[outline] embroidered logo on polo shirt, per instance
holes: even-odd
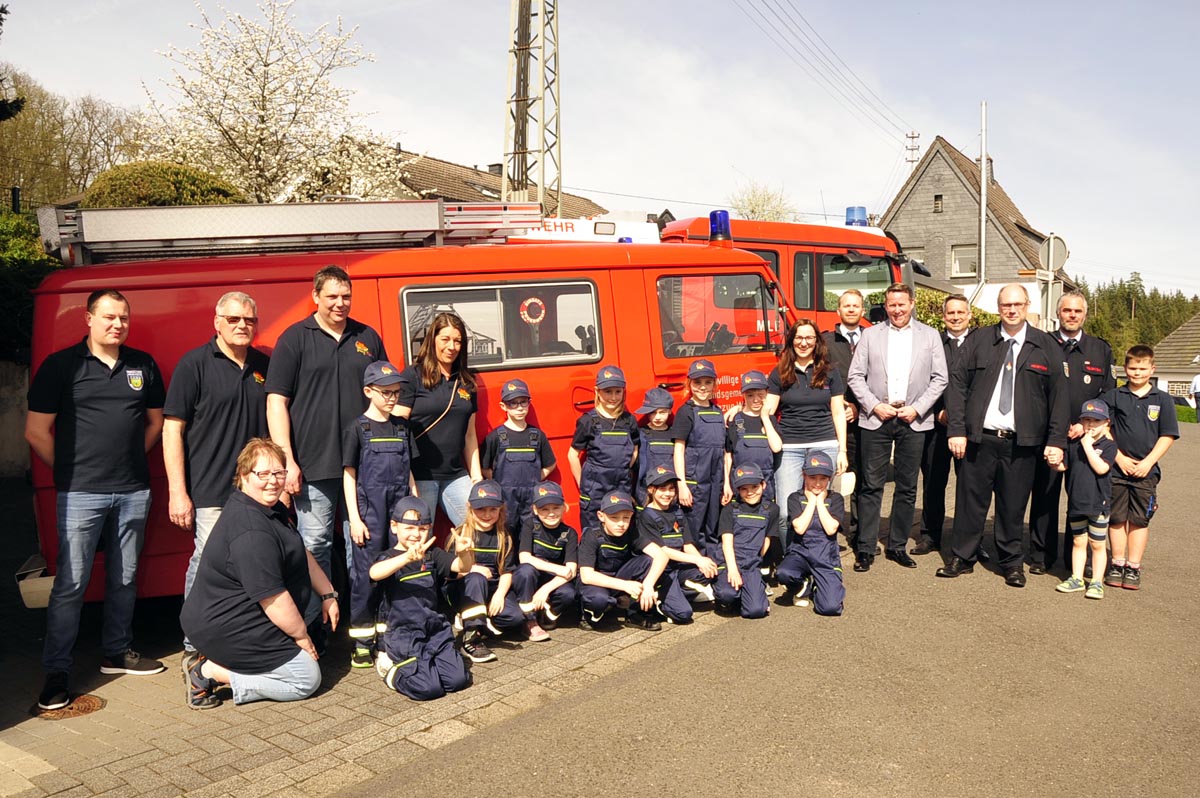
[[[1150,421],[1157,421],[1160,415],[1160,405],[1147,405],[1147,414]]]
[[[366,356],[371,356],[372,354],[366,344],[358,340],[355,344],[356,351],[360,354]]]
[[[253,371],[252,375],[255,382],[260,385],[264,384],[265,378],[263,374],[258,371]]]
[[[127,369],[126,372],[127,381],[130,388],[136,391],[141,391],[144,386],[144,377],[142,369]]]
[[[470,395],[468,391],[461,387],[457,389],[457,393],[458,397],[466,401],[470,401]]]

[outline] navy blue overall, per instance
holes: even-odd
[[[499,537],[495,531],[489,532],[481,531],[477,533],[474,551],[476,564],[491,569],[492,577],[488,578],[476,572],[469,572],[451,584],[457,599],[451,604],[460,607],[465,631],[492,631],[523,626],[526,618],[520,610],[516,592],[510,586],[501,612],[497,615],[489,617],[486,609],[490,599],[497,589],[500,573],[500,548]],[[510,540],[510,544],[514,549],[516,544]]]
[[[775,576],[790,590],[795,591],[799,589],[805,577],[811,575],[813,579],[813,605],[816,612],[822,615],[841,615],[845,593],[836,535],[827,535],[820,522],[818,515],[814,512],[806,533],[800,536],[791,531],[789,523],[790,540],[783,559],[777,567]],[[802,513],[808,501],[805,496],[800,509]]]
[[[386,583],[388,606],[386,620],[380,631],[379,645],[393,663],[385,678],[390,687],[415,700],[431,700],[471,685],[471,677],[460,654],[454,649],[454,632],[446,619],[438,610],[438,577],[433,559],[435,553],[429,552],[424,561],[407,566],[396,573]]]
[[[771,448],[766,433],[752,433],[747,430],[745,413],[739,412],[733,421],[736,439],[731,458],[733,468],[748,464],[755,464],[761,469],[766,485],[763,495],[767,499],[775,501],[774,473],[775,455]]]
[[[767,616],[769,609],[768,600],[760,571],[762,546],[766,536],[769,517],[761,503],[754,506],[737,503],[732,507],[733,525],[733,549],[742,584],[741,588],[736,590],[730,585],[723,547],[719,549],[717,558],[719,573],[713,589],[718,603],[732,605],[740,602],[740,615],[745,618],[761,618]]]
[[[670,429],[660,431],[641,428],[638,461],[638,477],[635,498],[639,509],[644,508],[649,500],[646,491],[646,476],[660,466],[674,471],[674,442],[670,435]]]
[[[623,580],[639,581],[645,577],[649,563],[649,557],[634,557],[632,532],[618,538],[613,538],[607,535],[601,534],[601,543],[597,552],[595,570],[600,573]],[[610,610],[616,606],[618,598],[623,592],[594,585],[585,584],[581,582],[579,586],[581,605],[587,619],[596,623]]]
[[[544,527],[539,520],[533,521],[532,556],[557,566],[565,566],[567,535],[576,535],[576,531],[565,523],[551,530]],[[517,594],[520,607],[527,620],[535,620],[531,602],[535,592],[554,577],[549,573],[538,569],[531,564],[521,563],[515,570],[513,576],[513,591]],[[577,601],[578,591],[574,580],[570,580],[552,591],[548,598],[549,612],[555,620]]]
[[[529,447],[516,447],[510,442],[507,429],[502,426],[497,429],[498,446],[493,467],[493,479],[501,485],[506,506],[507,528],[512,539],[517,540],[523,520],[532,515],[532,496],[534,488],[541,479],[542,465],[540,453],[542,431],[535,428],[529,428]]]
[[[376,437],[372,436],[372,423],[365,418],[358,419],[359,461],[356,472],[357,504],[360,516],[371,536],[361,547],[350,543],[352,555],[350,617],[350,636],[355,642],[369,645],[375,636],[375,621],[382,593],[369,577],[369,570],[380,554],[390,548],[390,511],[394,501],[409,495],[411,461],[407,428],[390,422],[391,433]]]
[[[690,599],[697,595],[695,591],[684,587],[684,582],[694,581],[706,584],[710,582],[697,567],[691,564],[670,560],[655,587],[658,595],[658,609],[664,616],[677,623],[687,623],[691,621],[694,614]],[[681,552],[685,544],[683,531],[679,526],[673,512],[659,510],[653,507],[647,507],[641,512],[666,516],[667,526],[661,537],[662,541],[660,545]],[[648,572],[651,562],[648,555],[642,554],[638,557],[645,560],[643,572]]]
[[[714,406],[706,408],[693,406],[695,421],[685,443],[685,461],[686,481],[693,498],[692,507],[682,507],[697,548],[703,553],[713,558],[719,545],[715,533],[724,482],[724,451],[726,431],[722,411]]]
[[[626,429],[612,429],[612,420],[601,418],[596,414],[593,418],[591,439],[586,448],[586,458],[581,468],[580,485],[580,511],[581,529],[586,530],[600,526],[595,511],[599,508],[601,500],[607,493],[617,490],[633,494],[632,461],[635,449],[635,441]]]

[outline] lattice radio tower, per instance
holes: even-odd
[[[541,202],[545,216],[559,215],[561,195],[561,161],[557,0],[512,0],[511,11],[512,40],[509,52],[508,83],[510,90],[505,116],[505,155],[502,168],[501,201]]]

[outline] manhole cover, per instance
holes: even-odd
[[[77,717],[90,714],[105,707],[106,703],[105,699],[89,694],[75,696],[69,705],[61,709],[53,710],[40,710],[35,703],[30,709],[29,714],[38,719],[55,721]]]

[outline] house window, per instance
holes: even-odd
[[[943,213],[943,194],[935,194],[933,200],[933,213]]]
[[[1168,393],[1172,396],[1191,397],[1190,389],[1191,385],[1190,381],[1168,381]]]
[[[952,246],[951,251],[951,271],[950,276],[954,278],[965,277],[973,277],[977,275],[978,252],[978,245],[966,245],[964,246]]]

